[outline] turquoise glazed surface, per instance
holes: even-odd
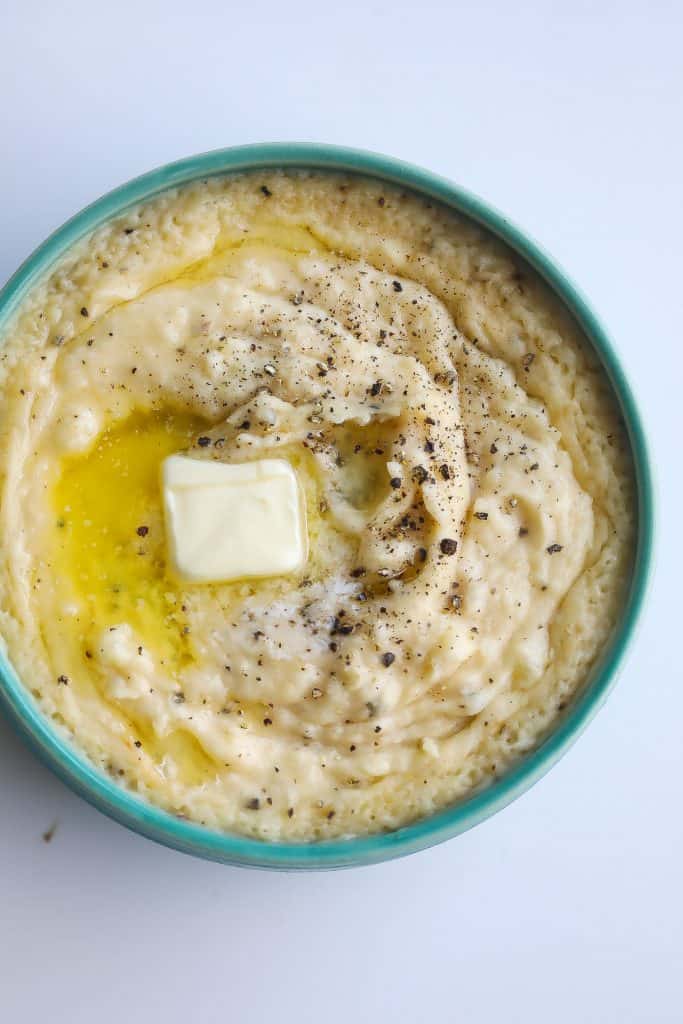
[[[71,246],[111,218],[169,188],[214,175],[262,169],[304,167],[361,174],[404,187],[438,201],[480,223],[522,256],[545,280],[572,313],[599,356],[619,401],[633,450],[638,496],[638,531],[633,574],[621,618],[610,643],[589,678],[549,736],[510,771],[487,788],[434,815],[387,834],[312,843],[268,843],[231,834],[218,833],[160,810],[126,791],[96,769],[53,728],[4,656],[0,655],[0,705],[34,750],[71,788],[104,813],[137,832],[175,849],[224,863],[276,869],[329,868],[369,864],[412,853],[458,835],[500,810],[538,781],[568,749],[602,705],[615,682],[643,604],[651,562],[653,538],[653,490],[646,442],[635,402],[612,345],[589,306],[553,261],[506,218],[461,188],[422,169],[376,154],[341,147],[293,143],[275,143],[228,148],[184,159],[145,174],[99,199],[61,227],[29,257],[0,293],[0,335],[28,291],[48,273]]]

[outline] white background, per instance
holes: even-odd
[[[682,179],[683,6],[673,2],[413,2],[179,2],[47,3],[0,1],[0,281],[60,222],[105,191],[144,170],[192,152],[250,141],[293,139],[337,142],[384,151],[450,176],[498,206],[554,254],[588,296],[611,331],[641,401],[659,476],[660,535],[658,572],[644,622],[619,685],[604,710],[560,765],[526,796],[466,836],[404,861],[334,874],[282,875],[220,867],[166,851],[110,822],[65,790],[0,723],[0,1019],[4,1024],[156,1022],[411,1022],[432,1021],[620,1024],[682,1021],[683,849],[681,782],[683,764],[682,579]],[[55,821],[56,831],[49,845],[40,836]]]

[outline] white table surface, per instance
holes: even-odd
[[[186,154],[248,141],[299,139],[337,142],[385,151],[450,176],[505,211],[550,250],[585,291],[613,334],[641,401],[659,473],[660,534],[658,571],[646,616],[618,687],[597,719],[562,762],[527,795],[467,835],[423,854],[378,867],[318,875],[281,875],[220,867],[165,850],[103,818],[56,781],[0,722],[0,1020],[5,1024],[284,1022],[452,1021],[539,1024],[681,1021],[683,682],[681,664],[682,394],[682,4],[673,2],[476,2],[346,0],[342,4],[193,2],[41,3],[0,0],[0,281],[60,222],[109,188],[151,167]],[[40,837],[55,822],[50,844]]]

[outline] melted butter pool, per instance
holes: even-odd
[[[54,494],[54,527],[51,547],[57,581],[71,591],[79,607],[82,646],[85,651],[104,628],[127,622],[141,639],[174,672],[191,659],[191,640],[186,633],[183,600],[189,590],[167,571],[166,544],[161,487],[161,463],[168,455],[187,449],[208,424],[195,416],[166,410],[162,412],[139,412],[104,432],[87,452],[65,458]],[[286,446],[274,453],[289,460],[295,469],[305,498],[310,557],[303,575],[324,576],[328,555],[341,540],[320,514],[322,491],[311,453],[299,446]],[[290,585],[286,576],[219,584],[188,585],[210,593],[226,614],[247,593],[277,591]]]
[[[161,413],[137,413],[103,433],[89,451],[66,459],[54,493],[56,566],[58,574],[71,581],[76,597],[87,613],[82,620],[87,632],[119,622],[126,622],[158,652],[176,666],[188,657],[187,642],[184,636],[179,588],[166,573],[165,541],[159,467],[165,456],[186,448],[205,424],[189,414],[165,411]]]

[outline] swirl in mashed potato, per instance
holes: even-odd
[[[27,301],[3,345],[2,368],[0,626],[13,662],[44,708],[93,762],[154,803],[208,825],[272,839],[307,839],[396,828],[484,785],[539,742],[588,673],[616,622],[630,568],[634,516],[630,454],[609,386],[572,320],[528,269],[483,230],[436,205],[368,180],[300,172],[208,180],[165,195],[96,231]],[[306,498],[310,554],[304,573],[217,585],[183,585],[168,573],[158,471],[163,456],[178,451],[234,463],[273,456],[291,460]]]

